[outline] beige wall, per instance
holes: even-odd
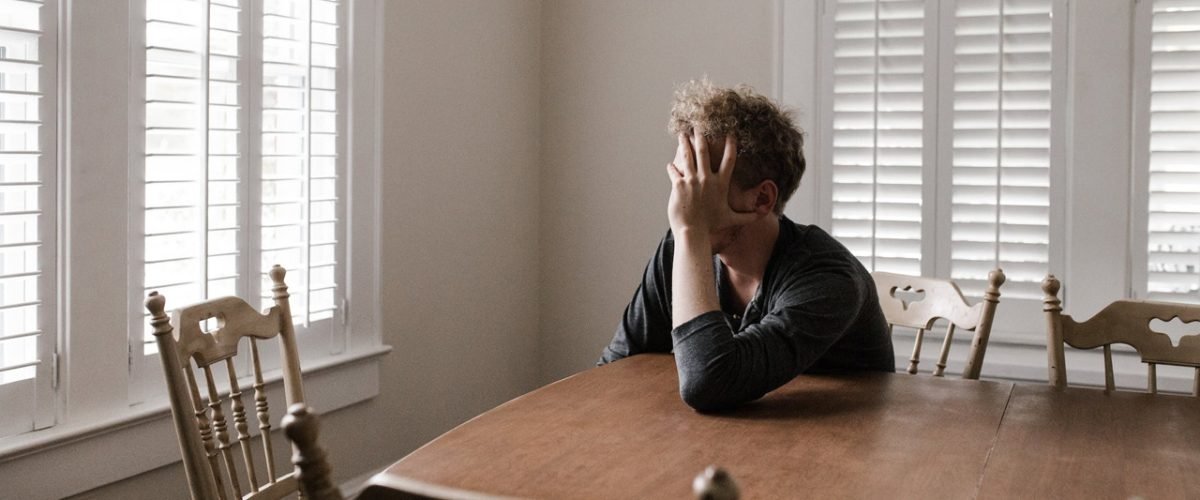
[[[775,0],[736,1],[555,0],[544,4],[542,16],[543,115],[541,197],[541,353],[542,381],[550,381],[591,366],[610,337],[640,278],[644,266],[668,226],[664,210],[669,190],[664,167],[673,154],[673,140],[665,131],[674,83],[706,75],[721,85],[744,82],[769,95],[774,93],[777,60]]]
[[[380,397],[322,417],[322,440],[331,454],[336,480],[343,481],[389,463],[468,418],[531,389],[536,384],[538,211],[540,111],[539,2],[529,0],[447,1],[390,1],[386,2],[381,237],[384,341],[396,349],[382,360]],[[86,498],[186,498],[183,470],[176,464],[88,492]]]

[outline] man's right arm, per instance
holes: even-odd
[[[660,243],[656,252],[645,268],[642,280],[630,302],[625,309],[624,314],[611,342],[604,350],[598,364],[605,364],[633,355],[645,352],[671,352],[672,346],[671,329],[670,278],[673,250],[673,237],[669,231]]]

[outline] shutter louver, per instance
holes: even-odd
[[[1150,70],[1148,196],[1147,247],[1147,299],[1200,303],[1200,171],[1200,0],[1155,0],[1152,8]]]
[[[925,9],[923,1],[838,0],[834,17],[833,65],[834,69],[832,122],[832,231],[869,269],[917,275],[922,272],[922,172],[923,152]]]
[[[29,431],[53,424],[52,359],[56,334],[55,305],[55,186],[56,156],[55,121],[56,51],[54,6],[31,0],[0,0],[0,409],[0,437]]]
[[[951,227],[951,276],[968,295],[982,296],[989,270],[1003,267],[1007,276],[1005,295],[1014,298],[1040,299],[1040,283],[1048,271],[1049,254],[1052,74],[1051,63],[1051,2],[1047,0],[959,0],[956,5],[954,26]]]

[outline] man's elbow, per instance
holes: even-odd
[[[680,394],[683,401],[689,406],[698,412],[707,413],[730,409],[745,401],[731,396],[725,385],[717,381],[713,377],[699,376],[682,380],[680,386]]]

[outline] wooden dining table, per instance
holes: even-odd
[[[727,412],[699,414],[680,400],[674,360],[670,355],[639,355],[577,374],[514,399],[451,430],[382,471],[376,479],[410,481],[502,496],[528,498],[690,498],[693,477],[711,464],[725,468],[739,485],[743,498],[1200,498],[1200,397],[1108,392],[1083,388],[1053,389],[1048,386],[886,373],[803,375],[760,399]]]

